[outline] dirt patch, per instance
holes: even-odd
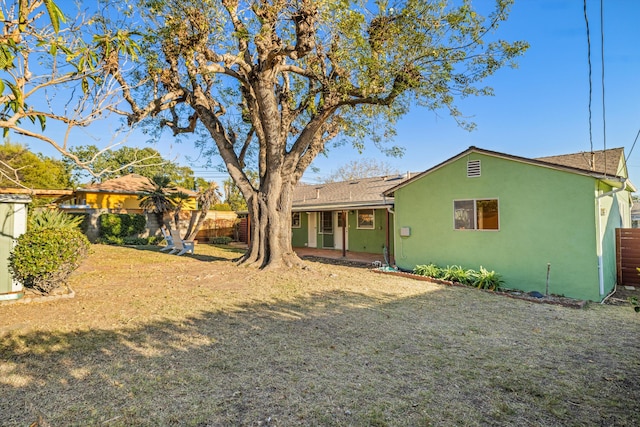
[[[630,302],[634,297],[640,304],[640,287],[628,286],[617,286],[614,294],[609,297],[606,301],[606,303],[611,305],[626,306],[631,306]]]
[[[372,264],[371,262],[359,261],[331,258],[327,258],[309,255],[301,256],[301,259],[317,263],[325,264],[330,265],[336,265],[353,267],[357,268],[370,269]]]

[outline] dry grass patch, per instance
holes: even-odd
[[[309,270],[261,272],[236,266],[230,261],[236,253],[200,244],[197,256],[177,258],[151,248],[141,249],[95,246],[93,255],[71,279],[76,298],[38,304],[0,306],[0,411],[4,426],[25,426],[40,416],[52,425],[175,425],[198,426],[257,425],[413,426],[420,425],[636,425],[640,423],[640,316],[627,307],[593,305],[583,310],[543,305],[500,297],[471,289],[455,288],[372,273],[365,269],[309,263]]]

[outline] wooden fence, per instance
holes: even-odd
[[[195,239],[202,242],[209,242],[218,237],[229,237],[236,241],[237,239],[236,233],[238,220],[236,213],[231,211],[209,211],[201,229]]]
[[[619,285],[640,286],[640,275],[637,269],[640,265],[640,229],[628,228],[618,228],[616,231],[616,247],[617,269],[617,281]]]

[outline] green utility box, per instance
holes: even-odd
[[[0,300],[7,300],[18,299],[23,296],[23,290],[22,285],[13,279],[9,271],[9,263],[8,259],[18,237],[26,231],[27,217],[27,206],[32,200],[26,195],[0,194]]]

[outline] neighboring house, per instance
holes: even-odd
[[[64,211],[76,213],[90,213],[88,236],[92,241],[97,238],[99,216],[104,213],[135,213],[146,214],[140,206],[139,196],[147,192],[153,191],[154,187],[150,179],[137,174],[131,174],[108,180],[101,183],[89,185],[75,190],[73,196],[65,198],[58,207]],[[179,191],[189,196],[181,210],[190,216],[192,211],[197,210],[197,193],[187,189],[176,187],[174,191]],[[160,227],[154,215],[146,215],[149,235],[156,235]]]
[[[640,228],[640,203],[639,201],[634,199],[633,201],[633,205],[631,211],[631,227],[634,228]]]
[[[136,174],[129,174],[124,176],[108,180],[101,183],[89,185],[85,187],[76,189],[73,197],[62,206],[69,208],[74,206],[80,209],[99,209],[106,210],[117,213],[142,213],[143,209],[140,206],[139,196],[146,192],[153,191],[154,187],[150,179],[146,177]],[[197,193],[187,189],[176,187],[175,192],[180,191],[190,196],[183,208],[185,210],[197,210]]]
[[[434,263],[440,266],[455,265],[476,269],[483,266],[502,275],[507,288],[545,293],[548,285],[548,293],[599,302],[614,289],[616,278],[615,228],[631,226],[631,193],[636,190],[628,180],[623,149],[531,159],[471,147],[465,151],[422,173],[386,191],[385,195],[395,199],[395,260],[398,267],[409,270],[420,264]]]
[[[392,254],[393,242],[391,231],[393,227],[393,216],[390,211],[393,206],[393,199],[381,193],[405,180],[406,176],[401,176],[366,178],[348,181],[322,184],[299,184],[294,191],[292,210],[292,243],[294,247],[322,248],[349,251],[383,254],[385,247]]]

